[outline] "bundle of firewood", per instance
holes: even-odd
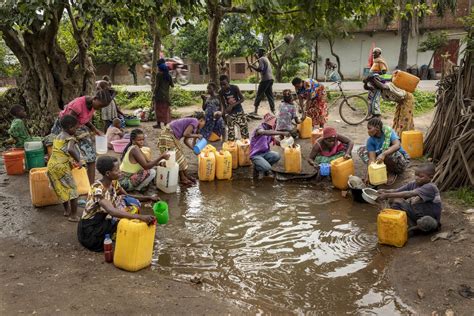
[[[474,72],[474,54],[467,52],[464,57],[460,67],[451,74],[440,80],[438,90],[435,115],[425,140],[425,154],[432,159],[437,165],[434,181],[442,191],[467,186],[474,186],[474,102],[473,98]]]

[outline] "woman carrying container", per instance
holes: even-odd
[[[87,172],[90,184],[95,181],[95,168],[96,154],[94,146],[94,141],[91,135],[91,131],[98,135],[102,136],[105,134],[92,124],[92,119],[96,110],[99,110],[109,105],[114,96],[109,90],[98,90],[94,96],[82,96],[73,100],[59,113],[59,117],[56,121],[51,131],[53,135],[57,135],[62,131],[59,123],[59,119],[66,115],[73,115],[78,119],[79,125],[76,130],[75,137],[78,143],[79,148],[81,152],[81,159],[85,161],[87,165]]]
[[[149,161],[145,156],[141,149],[144,145],[145,140],[145,136],[142,130],[138,129],[133,129],[130,135],[130,141],[124,150],[121,159],[122,162],[120,166],[121,175],[119,181],[121,186],[128,191],[144,191],[156,176],[156,170],[153,168],[158,165],[160,161],[169,159],[169,154],[165,153],[153,160]]]
[[[159,149],[162,154],[171,150],[175,151],[176,155],[176,161],[179,165],[179,173],[180,183],[184,185],[189,185],[195,183],[195,179],[187,174],[188,164],[184,154],[183,148],[180,140],[183,139],[184,144],[186,144],[192,151],[197,139],[201,139],[203,136],[197,132],[204,127],[206,121],[203,112],[198,112],[195,117],[189,117],[176,120],[172,122],[163,129],[158,139],[158,145]]]
[[[158,62],[158,71],[156,77],[155,84],[155,88],[153,92],[153,99],[155,115],[157,124],[152,127],[156,128],[161,129],[161,124],[162,122],[164,127],[167,124],[171,121],[170,98],[170,88],[174,87],[173,80],[170,74],[169,75],[169,70],[165,60],[161,58]]]

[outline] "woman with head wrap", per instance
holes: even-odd
[[[168,124],[171,120],[170,102],[170,98],[169,93],[170,87],[173,87],[173,81],[168,68],[164,59],[160,59],[158,62],[158,71],[155,82],[155,87],[153,95],[154,108],[155,112],[156,120],[157,124],[152,127],[157,128],[161,128],[161,122],[164,125]]]
[[[332,127],[325,127],[323,130],[323,136],[317,140],[312,149],[308,161],[312,166],[317,166],[322,163],[329,163],[334,160],[340,157],[347,159],[351,158],[351,154],[354,144],[352,140],[347,137],[337,133],[336,129]]]
[[[52,129],[51,133],[57,135],[62,131],[58,120],[67,115],[71,115],[77,118],[78,122],[78,126],[76,130],[75,137],[81,153],[81,160],[84,160],[87,164],[87,172],[90,183],[95,182],[95,166],[96,154],[94,146],[94,141],[91,135],[91,131],[98,135],[104,135],[104,133],[96,128],[92,123],[95,110],[100,110],[110,104],[114,96],[109,90],[98,90],[94,96],[85,96],[79,97],[71,101],[60,113]]]

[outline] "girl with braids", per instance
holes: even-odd
[[[146,190],[147,186],[152,182],[156,175],[156,170],[152,168],[158,165],[161,160],[165,160],[169,158],[169,154],[166,153],[155,159],[148,162],[141,149],[144,146],[145,136],[142,130],[138,129],[133,129],[130,135],[130,141],[124,150],[121,158],[122,162],[120,166],[121,175],[119,181],[121,186],[128,191],[142,191]]]
[[[188,175],[187,172],[188,164],[184,155],[183,148],[180,141],[183,137],[183,141],[192,151],[197,139],[201,139],[203,136],[197,132],[205,126],[205,118],[203,112],[199,112],[193,117],[188,117],[176,120],[175,120],[165,127],[161,133],[158,140],[158,146],[161,153],[172,150],[176,152],[176,161],[179,165],[179,175],[181,184],[188,185],[195,183],[195,179]]]
[[[59,113],[59,117],[56,121],[51,131],[55,135],[59,134],[61,131],[59,120],[66,115],[71,115],[77,118],[79,126],[77,128],[74,135],[78,143],[82,158],[87,164],[87,170],[89,181],[92,184],[95,180],[95,167],[96,155],[94,145],[94,140],[91,135],[91,131],[97,135],[104,135],[104,133],[96,128],[92,123],[92,119],[96,110],[99,110],[109,105],[114,96],[109,90],[100,90],[93,96],[82,96],[73,100]]]
[[[366,146],[359,148],[358,153],[364,163],[369,164],[374,162],[379,163],[385,163],[389,174],[395,175],[388,183],[392,185],[396,178],[396,175],[403,173],[409,162],[409,156],[403,149],[401,146],[399,137],[393,129],[387,125],[383,124],[380,118],[374,117],[368,121],[367,125],[369,138],[368,138]]]
[[[78,196],[77,187],[72,175],[72,168],[80,165],[80,154],[76,144],[76,140],[74,136],[78,125],[78,121],[76,117],[71,115],[64,115],[59,122],[62,130],[53,141],[53,148],[51,157],[49,158],[47,167],[48,169],[47,173],[52,187],[59,199],[63,203],[64,209],[64,216],[67,216],[69,221],[76,222],[80,219],[76,216],[77,208],[77,200]]]

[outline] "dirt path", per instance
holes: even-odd
[[[64,314],[184,314],[238,314],[242,311],[190,283],[180,283],[165,277],[153,271],[153,267],[136,273],[128,273],[103,262],[103,255],[84,250],[77,242],[76,225],[64,221],[60,205],[36,209],[31,206],[27,176],[8,177],[3,173],[0,177],[0,240],[2,245],[0,252],[1,277],[0,296],[0,313],[6,315],[22,313],[29,314],[50,314],[56,312]],[[474,310],[473,301],[462,298],[456,292],[461,281],[474,287],[472,251],[472,217],[469,222],[459,211],[445,200],[446,209],[443,218],[443,231],[459,227],[464,228],[466,239],[456,243],[445,241],[430,242],[428,237],[410,239],[406,248],[392,250],[393,259],[388,276],[401,298],[417,312],[425,314],[435,310],[442,313],[449,308],[460,314],[468,314],[469,310]],[[365,125],[348,126],[341,122],[337,115],[331,113],[329,124],[354,140],[359,145],[364,143],[367,137]],[[141,125],[148,136],[148,146],[155,148],[158,131],[151,128],[152,122]],[[415,119],[416,127],[424,132],[431,121],[432,113]],[[190,150],[186,154],[190,163],[190,171],[196,174],[197,160]],[[186,115],[198,110],[199,106],[178,109],[181,114]],[[235,177],[251,177],[250,169],[241,168]],[[308,156],[310,150],[309,141],[301,141],[304,157]],[[363,175],[364,169],[356,157],[357,175]],[[416,298],[418,287],[426,294],[423,299]],[[247,101],[244,106],[247,111],[252,110],[252,103]],[[263,102],[260,114],[264,114],[269,107]],[[250,121],[250,129],[256,128],[259,121]],[[391,123],[391,117],[385,117],[384,122]],[[404,178],[411,177],[413,173],[411,169]],[[305,162],[304,169],[311,167]]]

